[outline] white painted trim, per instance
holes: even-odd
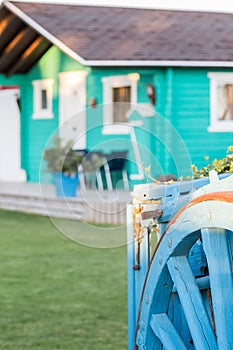
[[[233,72],[210,72],[209,71],[208,76],[210,79],[214,79],[218,81],[224,81],[228,82],[228,81],[232,83],[233,81]]]
[[[112,96],[112,90],[113,88],[129,86],[131,87],[131,105],[136,105],[137,103],[137,81],[138,81],[140,77],[138,73],[131,73],[133,74],[111,76],[102,78],[103,88],[103,124],[104,126],[108,126],[113,123],[113,119]],[[108,128],[106,128],[102,131],[106,134]],[[124,134],[127,132],[123,132]],[[116,134],[116,132],[113,133]],[[122,134],[122,132],[119,133]]]
[[[84,82],[86,78],[87,74],[88,76],[88,71],[86,70],[79,70],[77,71],[70,71],[60,72],[58,75],[58,77],[63,79],[70,80],[73,76],[81,82]]]
[[[17,98],[20,94],[19,89],[8,89],[4,90],[0,90],[1,117],[0,140],[1,140],[0,147],[0,157],[1,161],[0,168],[0,181],[17,182],[26,182],[26,174],[25,170],[21,168],[21,140],[20,135],[21,123],[20,112],[19,107],[17,103]]]
[[[128,124],[121,124],[115,123],[117,124],[104,124],[102,130],[102,134],[105,135],[125,135],[130,133],[129,126]]]
[[[108,134],[117,135],[130,134],[130,127],[135,126],[139,127],[144,125],[142,120],[133,120],[128,122],[124,124],[117,123],[113,124],[105,124],[102,129],[102,134],[105,135],[110,135]]]
[[[128,112],[127,111],[126,118],[129,119],[134,112],[137,112],[140,116],[144,118],[147,117],[155,117],[155,108],[152,104],[148,103],[139,103],[135,105],[132,105]]]
[[[208,128],[208,131],[211,132],[233,132],[233,120],[230,124],[230,122],[226,123],[226,126],[224,121],[224,125],[221,125],[221,123],[217,123],[214,125],[212,126],[211,124]]]
[[[135,126],[139,127],[143,126],[143,121],[141,120],[131,120],[133,121],[129,121],[129,123],[131,126]]]
[[[132,60],[87,60],[86,59],[85,64],[91,66],[113,66],[136,67],[156,67],[154,66],[161,67],[165,67],[169,66],[172,67],[233,67],[233,60],[231,61],[196,61],[174,60],[147,60],[149,61],[142,60],[144,61],[136,60],[138,61]]]
[[[142,169],[142,162],[139,149],[138,143],[137,141],[135,132],[134,127],[130,127],[130,136],[133,149],[135,157],[136,164],[138,169],[138,173],[136,174],[131,174],[130,177],[131,180],[143,180],[145,177],[144,173]]]
[[[0,94],[3,95],[7,95],[5,96],[9,95],[13,95],[12,94],[18,97],[20,97],[20,90],[16,88],[17,89],[8,89],[0,90]]]
[[[43,79],[41,80],[36,80],[32,81],[33,89],[33,113],[32,118],[35,119],[51,119],[54,117],[53,110],[53,88],[54,80],[52,79]],[[47,91],[48,107],[47,109],[42,109],[41,106],[41,92],[44,88]]]
[[[231,72],[211,72],[207,74],[209,79],[210,79],[210,126],[208,127],[208,131],[211,132],[232,132],[233,130],[233,121],[225,120],[227,121],[222,121],[217,119],[217,103],[218,99],[217,92],[217,83],[219,82],[223,82],[233,84],[233,73]]]

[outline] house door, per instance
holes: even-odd
[[[0,181],[9,181],[22,182],[26,181],[26,175],[25,171],[21,167],[21,157],[20,134],[20,114],[19,107],[17,101],[18,96],[19,98],[19,89],[6,89],[0,90],[0,157]]]
[[[62,138],[66,141],[73,139],[74,143],[73,149],[86,149],[86,79],[87,71],[74,71],[72,72],[64,72],[59,74],[60,85],[59,92],[59,133]]]

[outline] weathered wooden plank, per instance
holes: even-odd
[[[133,270],[133,266],[135,262],[135,249],[134,238],[133,215],[133,206],[128,204],[127,211],[127,249],[128,265],[127,263],[128,271],[128,349],[134,349],[134,342],[136,326],[136,320],[135,289],[135,271]]]
[[[157,314],[170,312],[170,301],[173,296],[171,293],[173,286],[167,263],[171,257],[183,255],[188,256],[189,251],[200,235],[200,230],[204,227],[224,227],[233,231],[232,211],[233,213],[232,193],[228,192],[218,196],[206,196],[204,200],[194,202],[194,204],[188,207],[168,225],[166,234],[162,238],[155,254],[152,260],[144,288],[138,324],[137,337],[138,350],[150,350],[161,349],[161,344],[160,339],[156,337],[150,325],[151,318],[153,314]],[[181,280],[176,286],[183,306],[185,297],[191,305],[191,317],[193,314],[193,318],[186,315],[190,313],[189,306],[184,308],[185,316],[193,337],[187,337],[182,332],[182,338],[187,348],[190,348],[191,342],[194,341],[193,330],[196,326],[196,338],[200,337],[199,328],[203,338],[207,335],[207,339],[204,339],[206,343],[200,345],[194,342],[195,349],[210,349],[217,349],[216,339],[212,327],[212,308],[207,312],[203,300],[187,260],[187,266],[189,266],[189,270],[184,281]],[[183,288],[188,296],[180,296],[179,288],[179,284],[184,284]],[[208,278],[200,279],[201,289],[208,285]],[[186,280],[190,281],[190,276],[193,278],[189,289],[185,291],[187,283]],[[211,333],[211,337],[214,338],[214,344],[209,344],[209,333]],[[180,333],[180,329],[175,321],[179,321],[178,316],[173,324]],[[201,307],[195,307],[195,301],[199,298]],[[195,296],[196,292],[195,287],[200,296]],[[205,323],[208,327],[206,333]],[[173,323],[173,318],[168,317]],[[202,309],[204,312],[204,318],[202,314]],[[194,285],[194,290],[190,287]],[[192,322],[194,319],[194,327]],[[205,299],[208,303],[210,301]]]
[[[192,340],[186,318],[181,305],[179,297],[177,293],[174,293],[171,295],[169,309],[167,313],[169,319],[172,323],[182,339],[186,346],[189,350],[194,350],[194,348]]]
[[[165,313],[160,313],[162,314],[154,314],[152,317],[150,324],[157,338],[158,337],[159,338],[165,349],[170,350],[187,350],[187,348],[184,343],[177,331],[168,317]]]
[[[164,184],[150,183],[149,184],[135,185],[134,188],[133,197],[137,198],[137,199],[142,201],[151,199],[155,200],[167,197],[175,197],[177,192],[181,195],[185,195],[191,191],[199,189],[201,187],[210,183],[209,176],[204,178],[199,179],[192,181],[178,181],[168,185]],[[219,175],[219,179],[224,179],[232,174],[229,173]]]
[[[148,255],[149,252],[148,247],[148,234],[147,230],[144,229],[144,233],[142,236],[142,240],[141,240],[139,252],[140,256],[139,261],[140,261],[140,265],[139,270],[135,271],[136,290],[135,294],[136,296],[136,300],[138,300],[138,303],[136,303],[136,314],[138,314],[139,301],[140,301],[142,291],[148,269],[149,262]]]
[[[2,20],[1,21],[1,31],[0,50],[0,54],[1,56],[2,52],[9,43],[20,30],[25,27],[24,23],[21,21],[16,17],[11,14],[9,14]],[[2,66],[0,69],[1,73],[2,71]]]
[[[160,262],[158,266],[156,262],[156,270],[158,271],[158,275],[152,274],[154,278],[148,280],[144,293],[140,310],[140,316],[139,327],[137,335],[137,344],[139,350],[152,350],[161,348],[161,343],[159,338],[155,337],[154,333],[152,329],[149,324],[151,320],[151,316],[149,316],[148,312],[151,306],[156,309],[156,313],[166,313],[168,309],[169,305],[170,297],[173,284],[171,277],[168,270],[166,266],[161,270],[159,270]]]
[[[3,53],[0,58],[0,63],[1,69],[6,70],[19,58],[22,54],[32,43],[36,38],[38,35],[37,33],[26,27],[21,30],[17,34],[5,49]]]
[[[10,68],[9,66],[7,72],[7,76],[9,76],[15,73],[24,73],[28,71],[35,63],[52,45],[52,44],[42,37],[40,36],[34,41],[12,65]]]
[[[204,277],[200,277],[196,279],[197,287],[198,285],[199,290],[205,290],[209,288],[210,288],[209,277],[210,276],[202,276]],[[173,293],[177,293],[177,290],[175,285],[173,288]]]
[[[217,346],[215,337],[205,308],[203,302],[200,291],[198,287],[192,272],[190,265],[186,256],[175,256],[170,258],[167,264],[172,278],[174,282],[179,295],[180,299],[187,321],[194,344],[197,349],[210,350],[217,350]]]
[[[232,330],[233,318],[233,288],[232,265],[232,257],[230,251],[230,244],[227,232],[224,229],[203,229],[202,232],[203,243],[208,263],[210,283],[212,298],[214,315],[219,349],[225,350],[226,349],[233,349],[233,334]],[[229,217],[233,214],[229,212]]]

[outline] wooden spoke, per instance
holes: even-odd
[[[182,339],[180,337],[177,331],[168,317],[165,313],[160,313],[162,314],[157,314],[152,316],[152,319],[150,324],[155,334],[160,340],[166,350],[187,350],[187,348],[184,343]]]
[[[214,350],[217,349],[216,341],[208,316],[205,308],[203,302],[201,294],[194,277],[190,265],[186,256],[176,256],[170,258],[167,264],[172,278],[176,287],[189,327],[196,349]]]
[[[232,216],[233,208],[233,195],[231,191],[221,194],[211,194],[211,198],[205,196],[191,203],[172,219],[165,231],[152,259],[143,289],[141,301],[139,308],[139,316],[137,325],[136,344],[139,350],[177,350],[181,349],[210,350],[233,350],[233,334],[232,330],[233,318],[233,224]],[[207,261],[206,275],[202,277],[194,277],[194,270],[188,257],[190,251],[201,234],[203,246]]]
[[[219,349],[225,350],[226,349],[233,349],[233,334],[232,330],[233,318],[233,288],[232,265],[232,259],[226,230],[220,229],[202,229],[202,235],[203,243],[207,258],[209,271],[210,284],[212,297],[214,315]]]

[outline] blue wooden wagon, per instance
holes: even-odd
[[[213,173],[211,179],[206,178],[189,182],[178,182],[168,185],[148,184],[135,186],[133,194],[133,204],[128,206],[128,307],[128,350],[155,350],[160,349],[175,350],[194,349],[198,350],[233,349],[233,233],[233,176],[220,179]]]

